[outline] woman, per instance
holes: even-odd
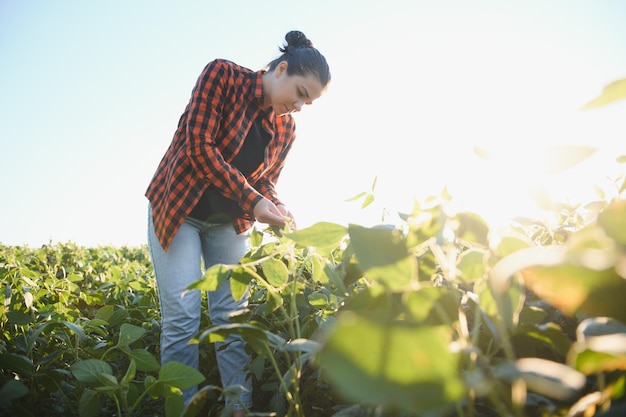
[[[198,345],[187,342],[199,332],[201,294],[197,291],[183,293],[192,282],[202,278],[201,259],[206,269],[217,263],[234,264],[248,251],[249,231],[255,221],[280,226],[293,215],[279,199],[274,188],[295,137],[295,123],[291,113],[300,111],[305,104],[310,104],[324,93],[330,81],[330,72],[326,60],[301,31],[291,31],[285,37],[286,43],[279,49],[282,54],[263,70],[253,71],[226,60],[219,59],[209,63],[202,72],[192,92],[191,99],[181,117],[173,139],[147,189],[146,196],[149,200],[149,245],[156,278],[162,319],[161,362],[180,361],[198,370]],[[243,341],[234,337],[216,346],[217,361],[223,386],[238,384],[247,389],[239,398],[246,409],[252,405],[251,382],[243,368],[249,361]],[[226,282],[216,290],[208,293],[210,318],[214,325],[228,323],[228,315],[247,306],[247,299],[235,301]],[[186,404],[198,390],[194,387],[183,392]],[[238,403],[234,405],[235,415],[243,415],[243,408]]]

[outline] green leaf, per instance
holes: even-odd
[[[314,280],[321,283],[321,284],[325,284],[329,282],[329,276],[325,272],[327,264],[326,262],[326,258],[319,256],[314,255],[310,258],[312,270],[312,275]]]
[[[320,254],[314,253],[310,258],[313,279],[324,285],[328,289],[332,292],[343,297],[347,292],[345,285],[342,279],[326,257],[321,256]]]
[[[583,320],[577,328],[577,339],[570,351],[567,358],[567,363],[584,373],[589,375],[604,372],[622,371],[626,370],[626,323],[606,317],[594,317]]]
[[[60,322],[52,322],[46,323],[40,331],[48,331],[54,328],[61,327],[65,327],[73,332],[78,338],[80,342],[85,341],[87,337],[83,328],[77,324],[67,321]]]
[[[367,195],[367,192],[361,192],[356,195],[345,200],[347,202],[352,202],[362,198]]]
[[[337,319],[326,342],[316,358],[327,376],[348,399],[375,406],[387,406],[413,413],[425,413],[429,411],[441,410],[461,399],[465,393],[459,370],[460,354],[451,351],[448,346],[451,341],[451,331],[449,326],[413,326],[396,321],[363,317],[351,312],[344,312]]]
[[[297,352],[304,353],[308,355],[312,355],[319,351],[321,344],[317,341],[306,339],[293,339],[286,344],[285,344],[281,350],[288,352]]]
[[[583,341],[574,343],[566,362],[584,374],[590,375],[603,372],[626,371],[626,334],[613,334],[611,335],[595,336]]]
[[[372,204],[375,200],[375,195],[371,193],[367,193],[363,201],[361,208],[363,209],[367,207]]]
[[[199,415],[206,403],[210,395],[214,390],[219,392],[220,388],[213,385],[207,385],[198,390],[198,392],[196,393],[185,407],[183,414],[179,417],[194,417]]]
[[[232,272],[230,280],[230,286],[232,297],[237,301],[241,300],[247,293],[252,276],[246,272],[245,268],[239,267],[235,267]]]
[[[624,247],[626,246],[626,200],[613,200],[605,210],[598,215],[598,223],[604,230],[608,236],[615,240],[615,242]]]
[[[156,378],[151,375],[147,375],[144,380],[144,388],[148,394],[153,398],[157,398],[163,394],[164,384],[158,383]]]
[[[252,247],[258,247],[262,245],[264,237],[264,233],[255,228],[251,231],[250,236],[250,242]]]
[[[576,336],[578,341],[584,341],[592,337],[613,334],[626,334],[626,323],[606,317],[595,317],[591,318],[588,318],[581,321],[576,330]]]
[[[308,302],[313,306],[319,308],[323,308],[327,305],[329,301],[328,297],[324,294],[319,292],[310,293],[307,297]]]
[[[269,258],[262,262],[262,267],[265,277],[270,284],[275,288],[280,288],[288,282],[289,276],[289,272],[286,265],[282,261],[275,258]]]
[[[146,333],[146,330],[141,327],[126,323],[121,325],[120,330],[119,340],[117,346],[120,347],[126,347],[138,340]]]
[[[101,360],[95,359],[87,359],[74,363],[70,368],[70,370],[76,379],[82,383],[92,385],[106,383],[104,376],[105,375],[113,376],[113,372],[111,366],[107,363]]]
[[[128,356],[136,362],[137,368],[139,371],[148,372],[154,372],[160,370],[160,365],[156,359],[151,353],[144,349],[136,349],[127,353]]]
[[[135,377],[137,368],[136,362],[132,359],[131,358],[129,365],[125,374],[121,381],[121,385],[125,387],[128,387]]]
[[[347,228],[338,224],[327,222],[319,222],[305,229],[300,230],[284,235],[288,238],[295,242],[298,247],[314,247],[319,254],[324,255],[328,255],[333,250],[338,248],[341,242],[345,237],[347,233]]]
[[[99,416],[102,409],[100,398],[97,392],[93,390],[87,388],[83,392],[80,398],[79,403],[79,417],[95,417]]]
[[[409,255],[406,245],[405,238],[399,230],[383,227],[366,228],[358,225],[351,224],[348,229],[351,243],[360,266],[367,277],[392,289],[403,289],[417,280],[417,263],[414,257]]]
[[[520,378],[524,380],[529,391],[535,392],[548,397],[564,401],[570,399],[584,388],[586,381],[586,377],[581,373],[564,364],[559,363],[539,358],[522,358],[513,363],[505,362],[494,369],[494,372],[497,377],[510,381]]]
[[[506,235],[501,238],[496,250],[498,256],[501,258],[505,257],[519,250],[529,248],[530,244],[525,236]]]
[[[518,357],[540,356],[540,353],[551,350],[561,358],[565,358],[572,344],[569,338],[564,332],[562,328],[554,323],[548,323],[534,326],[525,324],[519,324],[517,332],[513,337],[513,344]]]
[[[406,294],[406,305],[410,315],[411,319],[421,324],[437,325],[442,324],[453,325],[458,319],[458,315],[459,301],[452,291],[442,287],[424,286],[416,291],[411,291]]]
[[[626,79],[621,79],[611,83],[604,87],[604,88],[600,95],[587,103],[581,109],[590,109],[600,107],[626,98]]]
[[[166,387],[165,394],[165,417],[180,417],[184,410],[184,403],[182,393],[178,388],[169,386],[171,387]]]
[[[370,189],[372,193],[374,192],[376,187],[377,181],[377,176],[375,176],[372,182],[371,189]]]
[[[623,301],[626,294],[626,280],[622,277],[612,268],[604,270],[596,270],[573,264],[565,263],[561,265],[549,266],[538,266],[526,269],[522,274],[525,284],[540,297],[568,315],[572,316],[581,311],[593,316],[601,316],[612,317],[621,321],[626,321],[626,310],[623,306]]]
[[[456,232],[456,237],[467,242],[473,242],[478,243],[486,247],[489,245],[489,228],[485,220],[477,214],[469,212],[457,213],[458,226]]]
[[[179,362],[169,362],[162,366],[159,373],[158,382],[164,383],[183,390],[190,388],[200,383],[205,380],[205,377],[197,370]]]
[[[283,305],[283,299],[280,294],[273,290],[268,289],[266,296],[266,305],[265,314],[271,313],[275,311]]]
[[[485,274],[485,269],[487,256],[484,250],[477,249],[470,249],[460,254],[456,266],[462,275],[460,277],[463,282],[472,282],[482,278]]]
[[[281,337],[253,324],[241,323],[233,323],[211,327],[202,333],[199,338],[200,341],[208,339],[211,343],[225,341],[229,335],[238,335],[242,337],[250,347],[260,354],[266,355],[266,346],[268,345],[274,348],[282,348],[287,342]]]
[[[11,402],[24,396],[28,394],[29,391],[22,381],[12,379],[9,380],[0,387],[0,409],[6,409],[10,407]]]
[[[2,353],[0,356],[0,369],[13,371],[23,378],[27,376],[34,376],[34,370],[33,365],[30,359],[26,356],[17,354],[9,353]]]
[[[10,310],[5,313],[8,320],[11,324],[18,325],[25,325],[30,324],[34,322],[34,320],[31,316],[24,313],[20,311],[14,310]]]
[[[221,284],[227,280],[230,274],[232,267],[228,265],[222,264],[216,264],[211,267],[205,272],[204,277],[200,280],[196,281],[186,288],[189,290],[194,290],[215,291]]]

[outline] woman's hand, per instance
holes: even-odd
[[[285,220],[289,225],[292,231],[296,229],[296,223],[295,219],[293,215],[289,210],[286,205],[280,203],[277,207],[283,216]]]
[[[253,209],[253,213],[257,221],[271,225],[280,226],[284,226],[285,222],[285,216],[284,212],[275,205],[271,201],[266,198],[264,198],[258,202]]]

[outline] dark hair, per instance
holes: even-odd
[[[286,44],[279,48],[282,55],[272,61],[268,64],[268,71],[274,70],[279,63],[283,61],[287,61],[287,74],[305,76],[309,74],[313,75],[319,80],[323,87],[326,87],[331,78],[329,67],[325,58],[313,45],[312,43],[302,32],[294,30],[287,33],[285,37]]]

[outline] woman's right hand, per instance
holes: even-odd
[[[253,209],[253,213],[257,221],[259,222],[277,226],[284,226],[285,222],[284,216],[281,212],[276,206],[276,205],[266,198],[264,198],[258,202]]]

